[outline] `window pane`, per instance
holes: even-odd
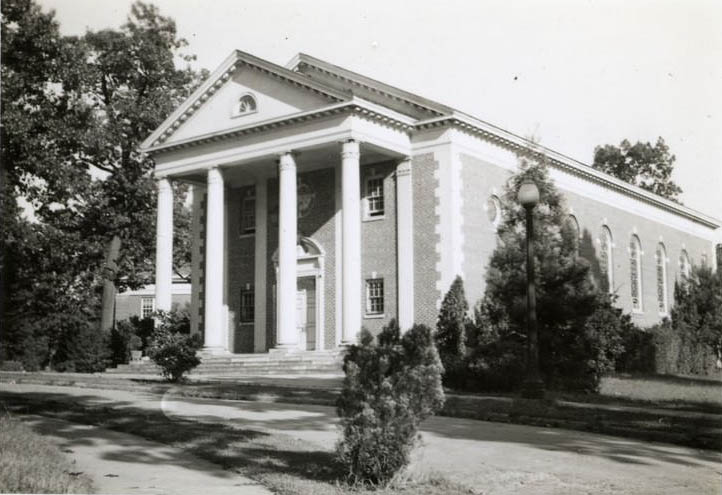
[[[383,178],[379,177],[373,178],[367,180],[367,212],[368,216],[379,216],[384,214],[384,201]]]
[[[367,295],[367,314],[382,314],[384,310],[384,290],[383,279],[370,279],[366,281]]]
[[[240,318],[241,322],[254,322],[254,313],[255,297],[254,292],[251,288],[250,290],[243,290],[241,293]]]
[[[146,318],[151,317],[154,310],[154,298],[150,297],[143,297],[141,300],[141,318]]]

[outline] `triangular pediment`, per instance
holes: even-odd
[[[310,80],[305,76],[242,52],[236,51],[143,143],[142,148],[147,149],[158,145],[189,141],[197,137],[223,132],[231,129],[323,107],[336,102],[351,99],[348,95]]]

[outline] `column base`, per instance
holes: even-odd
[[[299,348],[298,344],[277,344],[275,347],[268,350],[268,354],[288,354],[293,353],[302,352],[303,350]]]
[[[196,354],[200,358],[217,356],[221,356],[231,354],[228,350],[224,348],[219,346],[215,347],[206,346],[199,350]]]

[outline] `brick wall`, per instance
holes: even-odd
[[[397,284],[396,213],[395,162],[386,162],[363,166],[361,170],[361,180],[362,216],[361,233],[362,242],[361,253],[362,258],[361,275],[362,280],[361,301],[362,324],[366,329],[375,334],[393,318],[397,318]],[[383,218],[370,220],[364,218],[366,187],[366,180],[373,176],[383,176],[384,192],[384,213]],[[384,282],[384,317],[366,316],[366,280],[371,278],[382,278]]]
[[[241,233],[240,228],[241,200],[247,193],[252,192],[255,186],[245,186],[227,190],[226,197],[228,220],[228,271],[227,275],[228,289],[229,327],[231,331],[231,351],[235,353],[252,353],[254,344],[253,323],[240,323],[240,295],[242,289],[254,287],[254,279],[255,236]]]
[[[468,155],[461,154],[463,191],[464,241],[464,261],[463,266],[465,293],[471,309],[482,298],[485,287],[485,275],[490,257],[496,246],[497,237],[495,224],[490,221],[487,202],[493,196],[501,197],[504,185],[511,175],[510,171]]]
[[[413,212],[414,246],[414,323],[425,324],[435,328],[438,312],[436,305],[440,295],[435,283],[440,279],[440,273],[435,269],[440,258],[435,249],[440,240],[435,228],[439,220],[436,211],[437,202],[435,196],[435,190],[438,185],[434,175],[439,166],[432,153],[426,153],[412,157]]]

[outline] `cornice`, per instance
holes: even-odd
[[[608,189],[613,190],[696,222],[710,228],[717,228],[721,226],[718,220],[638,187],[627,183],[606,173],[599,171],[584,163],[545,147],[488,123],[460,113],[453,114],[418,122],[414,129],[419,130],[448,126],[453,127],[497,145],[515,153],[525,152],[537,158],[543,158],[554,167],[591,182],[599,184]]]
[[[397,113],[361,99],[355,97],[350,100],[322,108],[254,123],[166,144],[160,143],[146,148],[141,151],[151,154],[193,147],[213,142],[217,142],[246,135],[260,133],[341,114],[352,114],[407,133],[411,132],[414,127],[414,120]]]

